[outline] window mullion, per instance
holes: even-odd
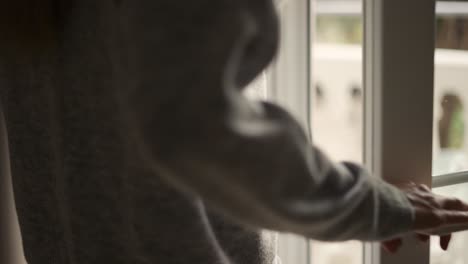
[[[365,79],[366,98],[365,159],[367,165],[374,175],[395,183],[411,181],[431,185],[432,124],[434,55],[434,25],[435,1],[417,0],[412,1],[400,0],[366,0],[365,5],[366,14],[365,29]],[[429,263],[429,245],[416,242],[413,238],[407,238],[398,254],[392,255],[385,253],[376,245],[367,245],[366,260],[368,264],[405,263]]]

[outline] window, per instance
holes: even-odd
[[[363,77],[362,84],[364,93],[359,93],[356,89],[352,89],[355,98],[362,96],[363,114],[363,161],[375,177],[380,177],[391,182],[411,181],[430,184],[431,180],[432,142],[433,81],[434,31],[433,27],[435,3],[431,1],[421,0],[408,1],[398,0],[363,0],[363,44],[362,61]],[[404,240],[404,246],[397,255],[388,255],[376,244],[366,244],[363,257],[363,263],[429,263],[429,245],[420,243],[410,237]],[[352,1],[330,1],[321,10],[334,14],[359,14],[360,6]],[[318,97],[323,97],[323,85],[319,81],[316,86],[320,87]],[[337,8],[335,12],[331,7]],[[351,23],[349,17],[347,23]]]
[[[467,114],[468,94],[466,72],[468,65],[467,43],[468,3],[418,0],[409,1],[401,0],[297,0],[299,1],[280,1],[283,33],[281,53],[266,78],[269,82],[268,96],[291,110],[307,129],[312,128],[314,141],[336,160],[346,159],[364,163],[375,177],[381,177],[390,182],[414,181],[420,183],[432,184],[436,192],[455,196],[468,200],[468,191],[464,188],[468,180],[468,167],[464,157],[468,154]],[[378,244],[365,244],[353,243],[328,245],[312,241],[309,247],[305,247],[300,238],[279,238],[279,248],[284,263],[338,263],[464,263],[468,255],[462,250],[466,235],[461,233],[456,235],[449,253],[440,254],[434,240],[431,247],[410,237],[405,239],[403,247],[397,255],[390,255],[381,250]]]

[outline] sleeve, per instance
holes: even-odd
[[[386,239],[410,231],[413,219],[412,209],[405,195],[396,188],[376,178],[370,177],[364,169],[352,163],[333,163],[318,149],[310,145],[301,127],[286,111],[271,103],[249,101],[238,91],[211,100],[215,103],[198,107],[182,105],[175,106],[166,119],[146,118],[145,125],[136,117],[140,145],[149,164],[161,175],[183,189],[195,194],[224,213],[250,226],[300,234],[314,239],[326,241],[341,241],[353,239],[371,241]]]

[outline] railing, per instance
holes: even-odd
[[[445,174],[443,175],[433,177],[432,182],[432,187],[435,188],[443,187],[458,184],[468,183],[468,172],[460,172],[458,173]]]

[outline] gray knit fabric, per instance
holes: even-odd
[[[334,164],[309,144],[298,124],[282,109],[272,104],[248,102],[239,92],[273,59],[277,46],[276,17],[271,0],[200,0],[196,1],[152,0],[115,1],[75,0],[54,6],[55,34],[50,46],[25,56],[5,56],[0,63],[0,92],[8,130],[14,191],[27,260],[31,264],[63,264],[142,263],[266,264],[272,262],[261,242],[258,230],[265,228],[300,234],[313,238],[331,241],[353,239],[372,240],[390,237],[410,230],[412,211],[405,197],[393,187],[370,177],[360,167],[350,164]]]

